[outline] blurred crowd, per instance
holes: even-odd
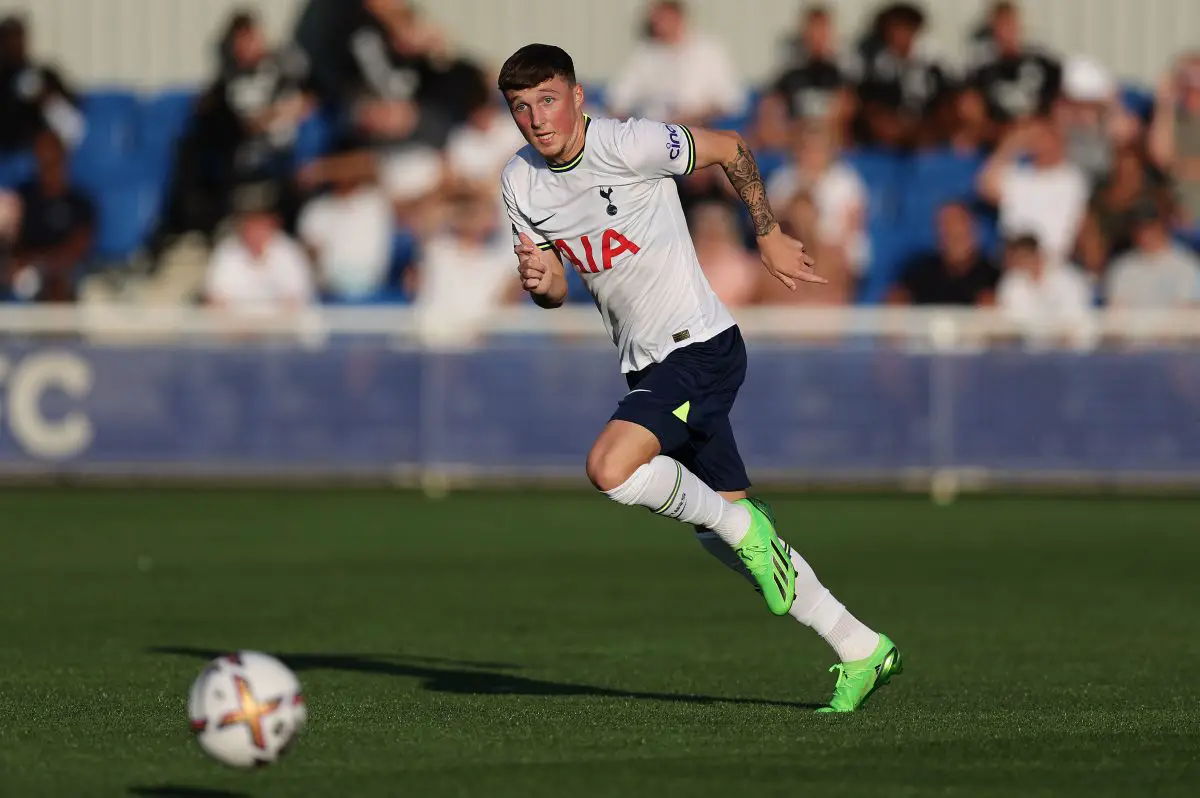
[[[1178,56],[1153,90],[1125,86],[1096,60],[1043,47],[1026,36],[1018,3],[996,2],[974,30],[963,31],[965,59],[940,56],[924,44],[925,12],[912,2],[883,4],[866,29],[843,37],[834,5],[804,4],[779,44],[776,73],[761,87],[743,80],[719,35],[697,28],[684,2],[651,0],[633,53],[606,85],[584,84],[591,112],[621,117],[639,116],[740,130],[756,152],[783,227],[809,244],[831,285],[792,294],[769,279],[756,258],[749,222],[721,169],[709,168],[679,181],[701,266],[728,305],[878,303],[999,307],[1023,323],[1085,318],[1094,307],[1177,309],[1200,301],[1200,53]],[[403,0],[306,0],[289,41],[270,42],[253,10],[235,13],[215,38],[213,78],[197,93],[176,93],[140,110],[135,99],[82,93],[28,49],[27,23],[14,17],[0,22],[0,270],[0,299],[59,302],[117,295],[143,301],[202,302],[260,315],[316,304],[414,303],[451,336],[503,303],[524,301],[512,271],[511,238],[498,201],[498,173],[522,142],[495,88],[495,64],[482,64],[457,49],[451,35]],[[572,299],[590,301],[578,285]]]

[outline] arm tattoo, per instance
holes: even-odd
[[[757,236],[764,236],[771,232],[777,224],[775,216],[767,200],[764,183],[754,158],[743,142],[739,141],[737,154],[733,161],[722,165],[727,176],[749,211]]]

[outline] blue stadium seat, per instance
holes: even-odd
[[[920,152],[911,159],[909,174],[905,180],[905,189],[900,197],[899,220],[915,236],[915,243],[925,246],[932,246],[935,240],[936,214],[942,205],[955,201],[963,201],[973,205],[977,198],[976,184],[978,173],[984,162],[983,154],[964,155],[947,149]]]
[[[922,250],[921,242],[903,223],[891,222],[868,223],[868,234],[871,244],[871,260],[861,285],[857,300],[860,304],[871,305],[883,303],[908,261]]]
[[[894,220],[897,216],[904,169],[904,160],[898,155],[887,150],[871,148],[861,148],[846,151],[842,156],[843,160],[857,171],[867,187],[868,195],[868,223],[875,223]]]
[[[144,244],[157,223],[162,201],[162,186],[153,179],[132,177],[127,179],[91,188],[91,195],[97,211],[97,226],[93,254],[98,261],[105,263],[121,263],[134,256]]]
[[[36,171],[35,161],[31,151],[22,151],[8,154],[0,154],[0,188],[12,189],[32,179]]]
[[[176,89],[161,92],[155,96],[144,99],[139,105],[137,123],[137,141],[140,151],[146,155],[164,161],[170,160],[176,144],[185,132],[192,117],[197,97],[194,91],[187,89]]]
[[[298,167],[329,153],[335,141],[337,130],[337,122],[331,113],[324,109],[319,108],[302,123],[297,133],[294,154],[295,165]]]
[[[72,174],[86,182],[102,182],[104,175],[128,169],[126,162],[137,158],[137,133],[139,106],[137,98],[132,92],[116,91],[97,91],[84,95],[81,103],[87,127],[84,139],[71,156]]]
[[[1120,98],[1123,106],[1129,111],[1140,118],[1143,122],[1148,123],[1152,118],[1155,105],[1155,96],[1153,92],[1134,84],[1126,84],[1121,86],[1120,93]]]

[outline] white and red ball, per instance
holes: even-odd
[[[194,682],[189,696],[188,709],[192,729],[200,746],[209,756],[226,765],[238,768],[262,767],[274,762],[289,749],[307,721],[307,711],[299,681],[292,671],[276,658],[257,651],[242,651],[214,659]]]

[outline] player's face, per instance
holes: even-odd
[[[578,143],[582,127],[583,90],[581,86],[571,86],[563,77],[557,76],[552,79],[529,89],[507,92],[506,96],[513,118],[526,140],[548,161],[559,161],[570,155]]]

